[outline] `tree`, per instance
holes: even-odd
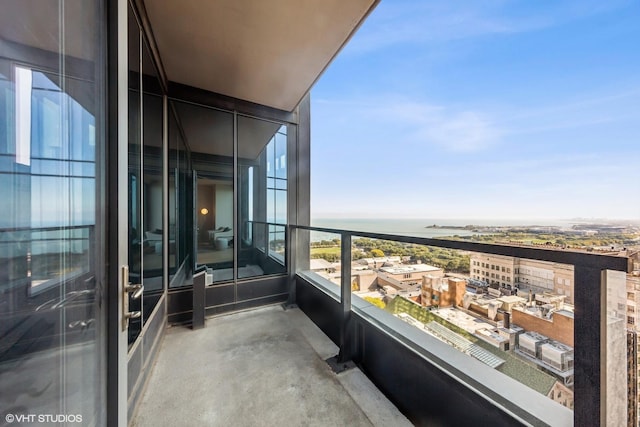
[[[380,299],[372,297],[367,296],[363,298],[365,299],[364,300],[379,308],[384,309],[385,307],[385,303]]]
[[[374,257],[382,257],[385,255],[383,251],[379,249],[376,248],[371,250],[371,256]]]

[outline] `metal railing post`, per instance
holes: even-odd
[[[614,340],[619,338],[618,329],[613,329],[610,310],[621,310],[617,301],[621,294],[609,290],[610,285],[618,285],[618,279],[624,286],[624,275],[631,270],[628,257],[571,250],[521,246],[408,236],[299,225],[295,228],[303,235],[302,230],[341,235],[341,279],[339,319],[335,319],[339,324],[339,354],[327,361],[334,371],[340,372],[354,365],[352,361],[356,350],[351,305],[351,246],[353,236],[458,250],[570,265],[574,268],[574,372],[574,424],[578,426],[585,425],[619,425],[608,421],[614,419],[620,411],[619,396],[607,391],[609,386],[623,384],[617,379],[625,368],[615,354],[609,353],[608,345],[614,345]],[[303,271],[308,269],[308,257],[298,259],[298,267]],[[610,277],[612,271],[622,275],[621,279]],[[335,334],[335,322],[330,331]],[[620,321],[624,323],[626,319],[619,317]],[[289,248],[295,252],[298,248]]]
[[[356,367],[352,360],[352,348],[353,350],[351,327],[351,247],[352,235],[347,232],[341,232],[341,287],[340,310],[341,317],[340,321],[339,354],[327,360],[327,362],[335,373],[339,373],[351,368]]]
[[[349,232],[341,231],[341,262],[340,317],[339,354],[326,360],[329,365],[334,372],[339,373],[351,368],[356,367],[352,360],[352,351],[351,314],[351,254],[352,234]]]
[[[340,351],[338,355],[338,363],[345,363],[351,360],[352,355],[351,350],[350,322],[351,318],[351,251],[352,235],[343,232],[341,235],[341,314],[342,316],[340,340]]]
[[[296,279],[295,279],[297,268],[297,238],[298,232],[296,228],[290,224],[285,227],[285,259],[288,275],[288,297],[287,301],[284,305],[285,309],[296,307]]]

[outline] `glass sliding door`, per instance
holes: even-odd
[[[98,37],[104,24],[104,5],[98,0],[80,2],[41,0],[35,9],[31,3],[16,0],[3,2],[0,18],[0,197],[5,207],[0,218],[0,407],[4,416],[22,417],[32,415],[60,414],[61,422],[106,425],[106,318],[101,303],[105,298],[105,211],[105,194],[97,190],[104,187],[105,124],[103,63],[104,41]]]
[[[128,217],[129,239],[129,281],[134,284],[138,284],[142,282],[143,245],[145,241],[144,231],[142,227],[142,147],[141,134],[142,124],[141,57],[142,38],[136,19],[132,12],[129,8],[128,19],[128,62],[129,66],[128,117]],[[130,318],[128,329],[128,341],[130,346],[142,331],[142,318]],[[129,296],[129,303],[130,312],[142,311],[142,299]]]
[[[163,227],[164,198],[163,181],[164,168],[163,163],[163,148],[164,116],[162,90],[146,39],[141,31],[133,11],[129,8],[128,54],[129,58],[128,152],[129,256],[129,280],[133,285],[142,284],[143,293],[129,292],[129,312],[140,312],[140,316],[129,318],[128,340],[131,347],[141,333],[143,327],[163,293],[163,238],[165,231]],[[174,243],[170,237],[169,244]]]
[[[195,188],[195,198],[193,215],[194,221],[194,235],[195,264],[207,266],[208,271],[208,284],[233,280],[234,240],[233,220],[234,213],[233,148],[233,114],[188,103],[176,102],[176,108],[191,154],[191,166],[196,177],[194,184]]]

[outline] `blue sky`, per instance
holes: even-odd
[[[312,217],[522,219],[611,218],[640,219],[640,1],[475,1],[468,2],[383,0],[312,89]]]

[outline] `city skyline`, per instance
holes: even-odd
[[[634,195],[639,177],[634,160],[640,159],[640,54],[635,41],[640,39],[640,4],[624,1],[602,2],[537,3],[514,2],[470,3],[463,7],[446,3],[381,2],[312,90],[312,217],[397,218],[429,218],[456,217],[463,219],[550,219],[586,218],[639,219],[640,203]]]

